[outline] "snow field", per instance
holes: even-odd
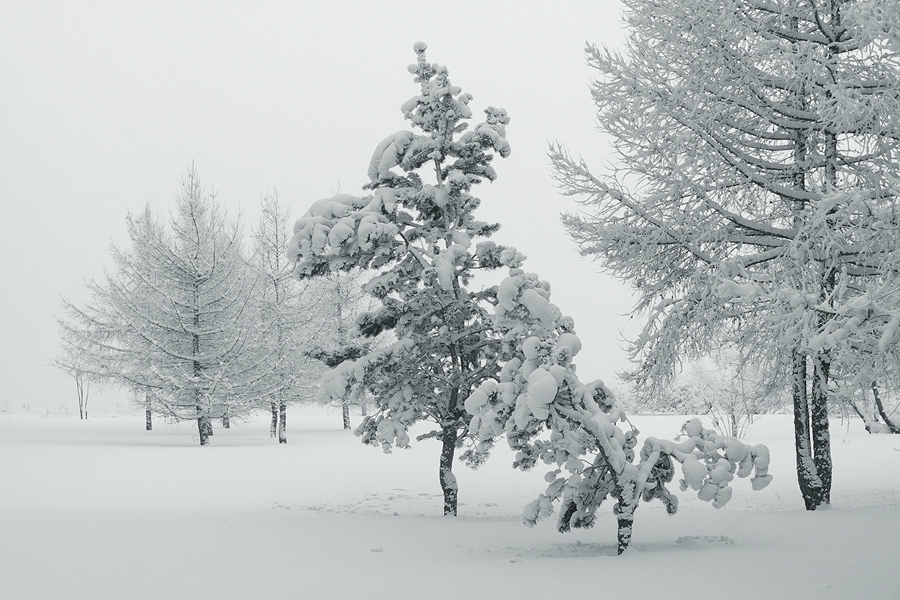
[[[729,506],[717,511],[688,492],[679,492],[679,514],[668,518],[661,504],[641,504],[636,513],[633,545],[622,557],[615,557],[615,520],[608,505],[600,508],[597,528],[557,534],[552,518],[529,530],[520,523],[521,510],[545,488],[542,467],[525,474],[510,469],[511,453],[500,443],[489,463],[476,472],[455,464],[460,487],[460,518],[442,518],[437,472],[438,442],[428,441],[387,456],[340,429],[340,413],[329,409],[301,408],[288,414],[289,444],[280,446],[269,439],[267,419],[216,429],[211,448],[197,447],[196,426],[155,424],[154,432],[142,431],[142,416],[97,417],[87,421],[0,414],[0,599],[312,598],[599,597],[617,594],[694,598],[712,594],[729,598],[900,598],[897,551],[900,534],[900,450],[896,436],[866,434],[859,423],[833,423],[834,486],[831,509],[806,513],[797,489],[789,415],[761,417],[744,441],[770,446],[774,481],[767,489],[754,493],[748,481],[738,480]],[[631,418],[644,436],[673,438],[685,417],[637,415]]]

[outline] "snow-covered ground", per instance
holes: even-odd
[[[602,507],[596,528],[559,535],[551,519],[530,530],[520,523],[521,508],[543,490],[543,470],[527,473],[512,471],[510,453],[502,443],[489,463],[477,472],[455,465],[460,484],[460,517],[442,518],[437,473],[438,444],[430,440],[387,456],[340,429],[340,414],[329,409],[305,408],[289,413],[290,444],[280,446],[269,440],[266,419],[216,430],[211,448],[198,448],[194,426],[156,423],[154,432],[144,432],[141,415],[98,416],[88,420],[0,414],[0,599],[130,599],[509,598],[833,598],[837,599],[900,598],[900,437],[866,435],[859,423],[833,422],[834,484],[831,510],[804,511],[795,479],[790,416],[761,417],[745,440],[770,445],[774,482],[762,492],[752,492],[748,480],[734,481],[734,499],[720,511],[682,492],[679,514],[669,518],[660,504],[642,504],[636,514],[633,545],[623,556],[615,557],[615,521],[609,505]],[[684,417],[636,416],[631,419],[644,434],[672,438]]]

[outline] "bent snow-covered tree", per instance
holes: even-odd
[[[582,196],[591,213],[563,219],[584,254],[597,257],[606,269],[635,287],[640,297],[634,312],[649,315],[632,349],[641,366],[633,375],[638,384],[669,380],[681,360],[701,357],[724,340],[770,370],[793,395],[798,482],[807,510],[829,503],[832,477],[828,407],[834,381],[856,378],[862,388],[896,370],[899,356],[894,334],[900,324],[897,247],[900,237],[897,198],[900,191],[900,14],[895,0],[723,0],[625,0],[628,37],[622,55],[590,46],[587,59],[598,74],[592,88],[600,129],[612,136],[618,156],[618,171],[598,177],[556,145],[550,150],[557,178],[567,193]]]
[[[485,121],[468,130],[470,95],[450,83],[447,68],[426,61],[424,42],[415,44],[417,63],[409,67],[422,91],[401,106],[405,118],[420,132],[399,131],[378,144],[368,169],[370,196],[359,197],[343,194],[316,202],[296,224],[288,255],[297,263],[295,274],[301,278],[356,268],[381,270],[364,288],[382,303],[378,310],[361,314],[356,324],[363,335],[373,336],[392,329],[396,342],[344,363],[326,375],[321,392],[336,398],[365,389],[373,395],[376,409],[356,430],[364,443],[381,446],[385,451],[410,444],[408,428],[423,419],[437,424],[437,430],[422,437],[435,437],[442,442],[438,476],[443,493],[445,515],[457,514],[457,483],[451,469],[456,450],[468,439],[468,415],[461,404],[473,389],[496,372],[496,340],[491,338],[489,305],[494,291],[472,292],[466,288],[475,269],[497,268],[504,249],[490,242],[474,243],[474,239],[491,235],[499,226],[478,221],[473,214],[481,202],[469,192],[474,184],[497,177],[491,163],[495,153],[506,158],[511,150],[505,138],[506,113],[503,109],[487,108]],[[467,452],[464,457],[477,464],[484,453]]]
[[[680,443],[648,437],[636,454],[638,432],[628,421],[624,412],[614,406],[612,395],[600,380],[584,384],[577,376],[573,359],[583,346],[574,329],[574,320],[549,303],[550,286],[535,275],[514,267],[498,288],[495,326],[503,335],[502,356],[506,361],[497,379],[487,379],[466,399],[465,408],[473,417],[470,426],[477,439],[490,440],[505,432],[511,448],[517,451],[514,467],[528,470],[540,462],[557,467],[546,474],[547,490],[525,508],[524,521],[530,526],[553,512],[555,502],[560,504],[557,528],[564,533],[572,527],[592,527],[598,506],[608,497],[614,500],[613,510],[618,520],[618,553],[622,553],[630,544],[634,514],[640,500],[660,499],[670,515],[677,511],[677,498],[665,486],[673,479],[677,462],[682,468],[681,491],[689,487],[698,492],[698,497],[719,509],[731,499],[733,476],[746,477],[753,472],[752,487],[757,490],[766,487],[773,477],[767,474],[770,453],[765,445],[752,446],[703,428],[699,421],[691,420],[685,427],[688,438]],[[630,424],[625,432],[617,425],[620,421]]]

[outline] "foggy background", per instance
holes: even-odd
[[[428,60],[449,67],[451,81],[473,96],[474,125],[489,105],[505,108],[512,119],[506,130],[513,155],[493,162],[499,179],[472,189],[483,202],[478,217],[503,224],[494,241],[515,246],[529,257],[524,267],[552,283],[552,301],[573,318],[585,348],[576,360],[582,381],[599,377],[614,385],[614,373],[628,366],[620,336],[637,332],[637,324],[623,316],[632,304],[625,286],[600,273],[598,265],[580,257],[559,223],[559,213],[578,209],[573,199],[560,196],[552,182],[546,153],[548,141],[559,140],[598,171],[611,159],[607,141],[594,131],[594,111],[587,85],[592,74],[583,61],[584,42],[613,45],[621,40],[619,6],[614,0],[559,2],[306,2],[52,2],[8,0],[0,5],[0,182],[2,281],[0,296],[0,409],[39,412],[77,409],[73,380],[49,364],[59,350],[57,324],[61,295],[79,304],[89,299],[83,284],[110,266],[109,241],[125,243],[125,216],[149,203],[161,212],[172,208],[181,177],[191,162],[233,216],[240,211],[247,231],[257,218],[259,197],[275,187],[296,220],[313,201],[340,192],[360,195],[371,153],[383,138],[408,127],[399,106],[420,91],[405,68],[414,61],[413,42],[426,41]],[[91,394],[89,409],[100,411],[128,405],[125,393],[113,391]],[[504,273],[496,272],[488,283],[499,283]]]

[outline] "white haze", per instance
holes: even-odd
[[[427,41],[430,60],[449,67],[452,81],[474,96],[476,118],[487,105],[507,108],[512,120],[507,130],[513,156],[494,163],[500,178],[475,190],[484,203],[480,218],[502,222],[496,241],[513,245],[530,257],[526,267],[553,283],[554,301],[577,321],[585,349],[578,362],[583,376],[611,381],[615,372],[627,366],[619,332],[635,333],[635,324],[622,316],[632,304],[623,285],[598,273],[599,267],[580,257],[558,223],[559,212],[578,209],[574,201],[558,194],[548,173],[547,142],[558,138],[598,167],[610,159],[606,143],[594,130],[593,106],[586,87],[590,74],[581,54],[586,41],[615,44],[620,36],[618,2],[455,2],[451,5],[405,2],[50,2],[15,0],[0,5],[0,203],[4,225],[0,246],[4,260],[0,316],[0,407],[16,411],[28,403],[32,411],[55,410],[64,402],[74,411],[74,385],[49,365],[58,348],[59,295],[85,302],[84,280],[99,276],[108,264],[109,240],[124,241],[124,217],[147,203],[162,211],[170,210],[182,174],[191,162],[232,212],[243,211],[246,224],[255,221],[259,197],[274,186],[297,217],[314,201],[337,192],[359,193],[373,148],[386,136],[405,127],[398,107],[419,89],[405,69],[414,59],[413,42]],[[98,406],[124,400],[108,393]]]

